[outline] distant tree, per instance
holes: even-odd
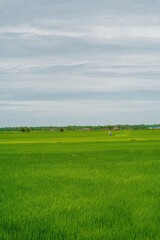
[[[22,127],[21,130],[21,132],[30,132],[30,128],[26,127]]]
[[[60,130],[60,132],[64,132],[64,128],[60,128],[59,132]]]
[[[26,132],[30,132],[30,128],[26,127]]]
[[[21,129],[21,132],[25,132],[25,128],[23,126]]]
[[[115,127],[110,125],[109,125],[106,127],[110,130],[111,130]]]

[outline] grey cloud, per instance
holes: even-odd
[[[7,106],[0,107],[1,112],[3,112],[1,120],[1,126],[13,126],[26,125],[30,126],[41,125],[68,125],[72,124],[83,125],[93,125],[102,124],[104,125],[109,124],[128,123],[132,124],[145,123],[149,124],[156,123],[160,115],[158,110],[160,106],[160,101],[136,101],[132,102],[122,101],[121,103],[118,101],[105,103],[102,101],[84,101],[74,102],[70,101],[62,102],[44,102],[26,102],[16,103],[12,102],[12,104]],[[8,116],[8,110],[11,113]]]
[[[80,0],[45,0],[23,0],[7,0],[0,2],[0,103],[2,118],[0,125],[5,125],[5,118],[13,119],[13,125],[26,123],[31,124],[40,124],[41,120],[36,120],[42,118],[42,122],[47,125],[54,119],[56,124],[91,123],[106,123],[105,118],[112,123],[128,123],[134,122],[159,121],[159,95],[160,85],[159,80],[160,72],[159,68],[160,62],[160,57],[158,53],[160,48],[160,21],[159,12],[160,2],[156,0],[152,1],[146,0],[135,1],[131,0]],[[14,111],[17,115],[12,117]],[[117,113],[124,112],[121,116]],[[61,121],[62,118],[67,120]]]
[[[145,100],[151,101],[155,100],[159,100],[160,102],[160,98],[159,91],[147,90],[135,90],[123,91],[123,90],[119,92],[115,91],[106,92],[104,91],[94,91],[96,90],[88,91],[83,91],[77,90],[73,91],[64,89],[61,90],[57,89],[51,91],[47,90],[47,91],[43,90],[26,88],[24,92],[22,89],[13,89],[9,91],[7,90],[9,89],[1,89],[0,92],[0,101],[37,101],[74,101],[87,101],[87,100],[91,101],[100,100],[105,102],[112,101],[112,102],[116,101],[120,101],[124,100],[129,101],[141,100],[141,101]]]

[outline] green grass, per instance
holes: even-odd
[[[109,137],[107,132],[94,131],[84,132],[80,131],[74,132],[66,132],[62,133],[58,132],[12,133],[0,133],[0,240],[97,240],[131,240],[129,239],[145,240],[160,239],[160,150],[160,131],[151,130],[145,131],[138,131],[117,131],[113,132],[113,136]]]

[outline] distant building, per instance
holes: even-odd
[[[51,129],[51,131],[54,131],[56,129]]]
[[[160,129],[160,126],[153,126],[148,128],[151,130],[158,129]]]
[[[113,130],[120,130],[118,127],[114,127]]]
[[[84,128],[81,130],[86,131],[88,131],[92,129],[90,128]]]

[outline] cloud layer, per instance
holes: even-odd
[[[37,125],[107,124],[126,123],[158,123],[160,116],[160,82],[159,78],[160,74],[160,21],[159,10],[160,4],[158,0],[151,1],[111,0],[80,0],[53,0],[17,1],[8,0],[0,1],[0,100],[0,107],[1,113],[0,126]]]

